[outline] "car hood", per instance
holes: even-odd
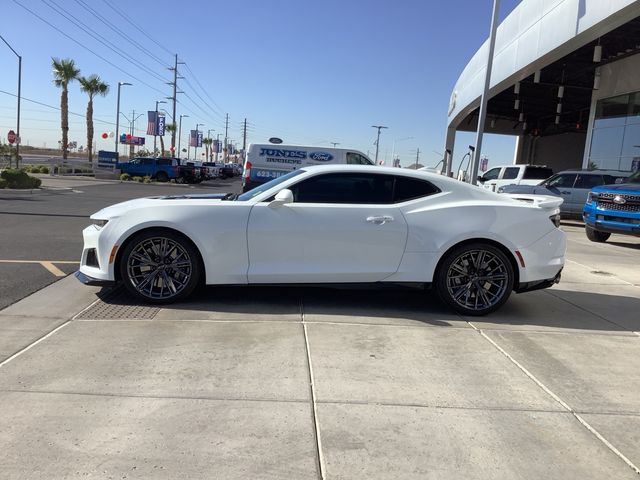
[[[626,183],[624,184],[616,184],[606,185],[600,186],[593,188],[593,191],[600,192],[608,192],[613,191],[623,193],[625,192],[636,193],[640,192],[640,183]]]
[[[168,202],[174,203],[186,200],[204,200],[208,203],[219,203],[229,194],[221,193],[216,194],[198,194],[176,195],[170,195],[155,197],[150,197],[135,199],[115,204],[100,210],[92,215],[90,219],[99,219],[104,220],[116,218],[133,209],[149,207],[159,207],[166,206]]]

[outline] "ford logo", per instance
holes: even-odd
[[[330,153],[324,152],[314,152],[309,155],[309,157],[311,160],[323,162],[327,162],[331,161],[334,157]]]
[[[616,195],[613,199],[613,201],[615,204],[622,205],[626,203],[626,202],[625,198],[620,195]]]

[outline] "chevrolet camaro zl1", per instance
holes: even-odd
[[[483,315],[499,308],[512,293],[548,287],[559,280],[564,263],[565,235],[558,227],[560,198],[527,196],[518,199],[500,195],[442,176],[403,169],[372,166],[326,165],[297,169],[243,194],[174,195],[136,199],[105,208],[91,216],[92,224],[83,231],[84,247],[77,277],[86,284],[106,285],[120,281],[136,297],[150,303],[168,303],[186,298],[201,281],[207,284],[326,284],[383,282],[398,283],[419,282],[433,287],[444,302],[463,315]]]

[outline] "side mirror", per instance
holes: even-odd
[[[478,182],[483,183],[486,181],[484,177],[485,176],[478,176],[477,179]]]
[[[292,191],[288,189],[283,189],[277,193],[274,200],[270,204],[270,206],[278,206],[283,205],[294,202],[294,199]]]

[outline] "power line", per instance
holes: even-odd
[[[165,93],[139,78],[126,71],[104,57],[87,47],[83,44],[64,32],[60,29],[43,18],[16,0],[12,1],[42,21],[61,34],[81,47],[88,51],[92,54],[123,73],[128,76],[144,85],[165,96]]]
[[[143,51],[148,56],[164,67],[167,66],[165,62],[148,49],[131,37],[125,32],[108,20],[106,20],[103,16],[90,6],[83,0],[74,0],[78,4],[110,29],[114,31],[124,38],[135,47]]]
[[[225,110],[217,104],[214,99],[210,96],[208,92],[202,85],[197,78],[195,74],[190,68],[188,64],[185,64],[186,69],[190,72],[194,80],[204,93],[215,106],[219,109],[220,113],[221,113]]]
[[[46,0],[42,0],[40,1],[46,5],[64,18],[116,54],[139,69],[152,76],[161,82],[166,84],[166,79],[155,73],[147,66],[138,61],[134,61],[131,57],[123,54],[116,44],[106,39],[102,35],[92,32],[86,25],[86,24],[70,13],[65,9],[59,5],[53,0],[49,0],[51,3]]]
[[[104,3],[117,14],[121,17],[151,41],[165,51],[170,55],[174,55],[174,52],[172,52],[165,47],[146,33],[141,27],[137,25],[121,12],[114,7],[109,1],[103,0],[103,4]]]
[[[204,104],[216,115],[222,118],[224,118],[224,116],[220,113],[213,109],[207,102],[198,92],[189,81],[188,78],[184,77],[183,78],[187,84]]]

